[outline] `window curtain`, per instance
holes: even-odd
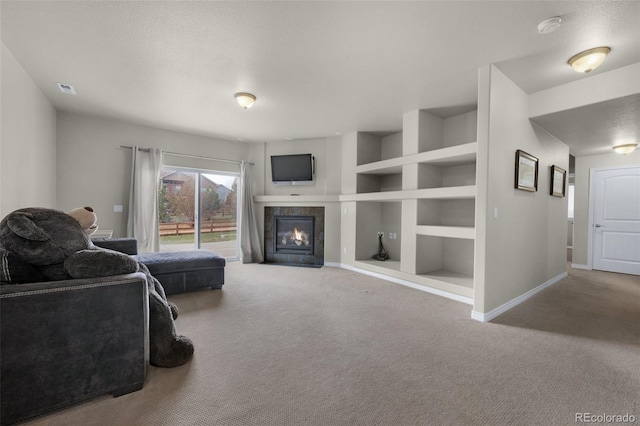
[[[240,257],[241,263],[258,263],[263,261],[263,256],[258,229],[257,222],[254,210],[253,197],[251,189],[251,174],[250,167],[243,161],[241,164],[241,179],[242,183],[241,188],[241,203],[240,242],[241,253]]]
[[[130,192],[129,209],[127,228],[127,236],[137,238],[139,253],[159,251],[159,225],[158,196],[160,181],[160,174],[162,163],[162,150],[152,148],[146,149],[133,146],[132,153],[131,188]]]

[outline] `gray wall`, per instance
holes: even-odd
[[[0,218],[16,209],[34,206],[56,208],[56,112],[52,105],[3,43],[1,57],[1,76],[2,110],[0,148]]]
[[[477,202],[483,211],[476,219],[476,227],[483,228],[477,233],[478,243],[476,248],[480,263],[484,259],[484,268],[476,269],[476,282],[474,311],[486,313],[566,272],[567,198],[550,197],[549,192],[551,165],[556,165],[567,170],[569,165],[569,147],[529,121],[528,95],[511,81],[493,65],[482,69],[480,75],[480,93],[478,118],[480,122],[478,163],[480,167]],[[538,192],[530,192],[514,189],[515,152],[519,148],[539,158]],[[494,208],[498,208],[498,217],[494,219]]]
[[[125,236],[126,230],[130,180],[131,150],[119,147],[122,145],[127,146],[153,147],[184,154],[256,162],[254,176],[263,174],[261,144],[253,145],[245,143],[220,140],[202,136],[166,130],[128,123],[112,119],[65,112],[59,112],[57,130],[58,153],[57,160],[57,179],[58,207],[65,211],[82,206],[91,206],[95,209],[100,229],[113,229],[115,237]],[[232,169],[237,166],[226,163],[218,163],[172,156],[167,155],[164,160],[167,164],[200,168]],[[123,205],[123,213],[114,213],[114,205]],[[260,185],[255,179],[252,183],[255,192]]]

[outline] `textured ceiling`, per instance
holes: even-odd
[[[561,140],[574,141],[592,140],[597,141],[605,141],[605,143],[587,145],[576,142],[572,154],[576,156],[609,153],[612,146],[640,142],[638,135],[640,135],[640,94],[612,100],[537,117],[533,121]]]
[[[594,75],[640,61],[640,1],[526,1],[332,2],[151,2],[63,1],[1,1],[1,39],[53,104],[62,110],[107,116],[144,124],[231,140],[262,141],[323,137],[354,131],[391,131],[401,129],[403,113],[417,109],[435,109],[443,115],[472,108],[477,102],[477,69],[492,62],[528,93],[584,78],[567,67],[566,59],[579,51],[604,44],[613,47],[610,56]],[[555,33],[538,35],[538,22],[555,15],[563,16],[564,23]],[[232,95],[240,90],[254,93],[258,98],[254,108],[244,111],[237,106]],[[59,93],[55,82],[71,83],[77,91],[76,97]]]

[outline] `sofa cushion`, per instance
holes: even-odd
[[[162,285],[167,295],[171,295],[208,288],[213,289],[221,289],[224,283],[224,269],[226,261],[216,253],[206,250],[193,250],[195,251],[146,253],[138,255],[134,257],[147,266],[150,272]]]
[[[202,269],[223,268],[226,264],[225,259],[213,252],[205,250],[193,250],[195,251],[175,252],[167,252],[145,253],[133,256],[138,260],[146,265],[154,276],[158,274],[165,274]]]

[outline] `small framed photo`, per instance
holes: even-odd
[[[533,192],[537,191],[538,183],[538,158],[535,157],[521,150],[516,150],[515,171],[515,188]]]
[[[551,182],[550,195],[558,197],[565,197],[566,191],[566,170],[563,169],[557,166],[553,165],[551,168]]]

